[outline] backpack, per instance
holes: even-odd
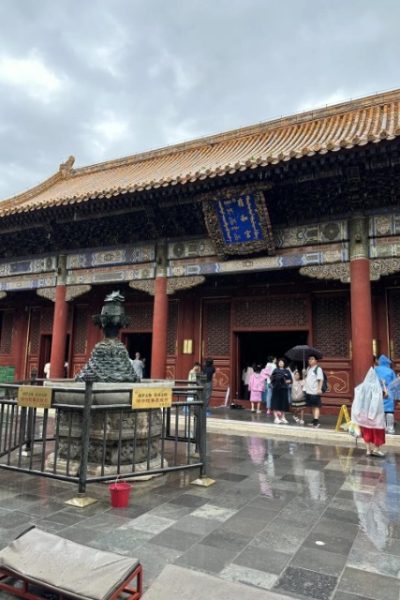
[[[281,389],[287,387],[285,379],[285,376],[280,369],[275,369],[272,374],[271,377],[271,384],[273,388]]]
[[[326,393],[328,390],[328,381],[327,376],[324,370],[320,367],[319,367],[321,370],[323,375],[323,379],[322,383],[321,390],[322,393]],[[318,367],[316,367],[314,371],[315,373],[316,376]]]

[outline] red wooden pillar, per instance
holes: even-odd
[[[351,306],[352,343],[353,381],[355,386],[361,383],[372,364],[372,345],[373,335],[370,272],[370,262],[368,256],[368,220],[362,217],[353,219],[350,225],[350,284]]]
[[[151,378],[157,379],[161,379],[165,378],[167,351],[168,310],[167,283],[167,244],[162,240],[157,244],[156,255],[156,275],[154,283],[154,301],[153,314],[152,337],[151,376]]]
[[[68,304],[66,300],[66,285],[57,285],[55,293],[54,318],[53,320],[52,339],[50,366],[50,374],[51,378],[64,378],[65,349],[66,345],[68,311]]]
[[[68,314],[68,304],[66,300],[66,256],[59,256],[58,262],[57,281],[55,292],[55,297],[54,312],[52,334],[52,341],[50,363],[50,378],[64,378],[64,368],[67,330]]]
[[[155,280],[152,337],[151,375],[151,378],[157,379],[161,379],[165,378],[165,370],[167,355],[167,338],[168,316],[167,276],[158,276]]]
[[[357,385],[363,380],[368,370],[372,364],[372,314],[371,289],[368,259],[359,259],[350,262],[351,315],[352,331],[352,347],[354,384]]]

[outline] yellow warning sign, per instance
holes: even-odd
[[[137,388],[132,390],[132,409],[137,410],[165,408],[172,407],[172,388],[166,387],[148,387],[146,388]]]
[[[346,423],[348,425],[349,425],[351,421],[347,406],[346,405],[342,405],[339,413],[336,425],[335,431],[339,431],[341,427],[343,420],[344,418]]]
[[[19,387],[18,394],[18,406],[22,407],[35,408],[51,408],[52,400],[52,389],[43,387],[35,386],[26,386],[24,385]]]

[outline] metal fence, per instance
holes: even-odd
[[[110,392],[94,389],[92,381],[87,381],[81,389],[66,387],[61,380],[60,385],[52,388],[51,409],[24,408],[18,405],[18,392],[22,384],[0,384],[0,469],[27,473],[77,483],[79,493],[85,493],[88,483],[114,480],[118,477],[131,478],[197,468],[203,478],[207,476],[206,445],[206,411],[202,386],[192,382],[176,382],[172,390],[173,397],[172,406],[168,408],[145,410],[132,410],[131,391],[116,385]],[[119,394],[121,401],[116,405],[107,400],[107,394]],[[42,385],[42,379],[27,383]]]

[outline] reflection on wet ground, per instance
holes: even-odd
[[[145,483],[135,483],[129,509],[112,509],[109,503],[107,486],[98,485],[90,487],[91,494],[102,499],[99,503],[83,510],[67,507],[64,503],[76,490],[64,483],[0,471],[0,547],[4,546],[31,523],[72,540],[98,548],[138,557],[144,566],[145,582],[147,588],[166,564],[171,562],[295,597],[319,600],[399,600],[400,585],[400,456],[389,452],[384,460],[367,458],[363,450],[352,447],[336,447],[242,436],[209,435],[210,474],[218,482],[210,488],[198,488],[189,485],[195,474],[186,473],[170,475]]]

